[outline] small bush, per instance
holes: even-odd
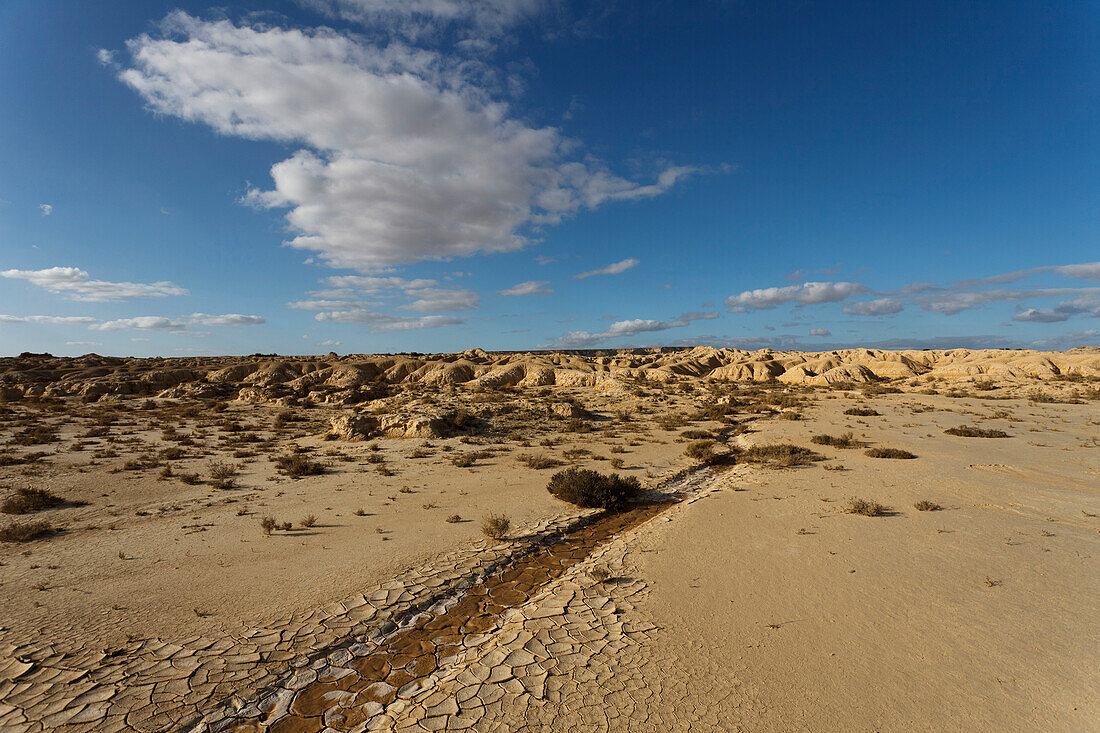
[[[588,569],[586,573],[590,579],[597,583],[606,583],[612,576],[611,570],[604,565],[595,565]]]
[[[918,456],[910,452],[901,449],[891,448],[871,448],[864,452],[866,456],[877,458],[900,459],[914,459]]]
[[[852,407],[844,411],[845,416],[846,415],[866,417],[871,416],[880,416],[880,413],[871,408]]]
[[[850,498],[845,507],[846,513],[867,516],[879,516],[885,513],[885,507],[877,502],[858,498]]]
[[[950,428],[944,431],[946,434],[963,437],[996,438],[1009,438],[1009,434],[1003,431],[994,429],[983,429],[966,425],[959,426]]]
[[[262,530],[265,535],[270,535],[278,527],[277,521],[272,516],[265,516],[260,521],[260,525]]]
[[[447,517],[445,521],[448,523],[457,523],[462,522],[462,518],[459,514],[454,514]]]
[[[714,448],[716,442],[712,440],[698,440],[688,444],[684,452],[685,456],[703,465],[709,465],[715,462],[717,458]]]
[[[456,456],[451,460],[452,464],[457,467],[470,467],[474,465],[476,461],[476,452],[466,452],[468,453],[463,453]]]
[[[49,534],[53,532],[53,528],[49,521],[38,520],[40,521],[18,522],[14,521],[0,528],[0,542],[27,542]]]
[[[211,479],[215,481],[220,481],[228,479],[236,474],[237,470],[237,466],[227,461],[215,460],[209,463],[208,468],[208,473]]]
[[[625,466],[625,461],[621,458],[615,457],[617,458],[611,458],[609,462],[610,467],[617,470],[622,470]]]
[[[942,510],[943,507],[937,503],[927,500],[922,500],[915,503],[914,506],[918,511],[937,511]]]
[[[276,458],[275,463],[278,471],[283,474],[290,477],[297,478],[305,476],[322,474],[325,469],[324,465],[318,462],[309,460],[306,456],[299,454],[290,454]]]
[[[0,512],[8,514],[19,515],[59,506],[65,503],[64,499],[46,490],[27,488],[21,488],[16,490],[15,494],[6,499],[0,507]]]
[[[547,485],[548,492],[556,498],[583,508],[596,508],[607,509],[620,508],[638,495],[641,490],[640,481],[635,477],[624,477],[617,474],[604,475],[592,470],[573,467],[554,474]]]
[[[315,526],[318,520],[315,514],[310,514],[300,520],[300,524],[305,527],[308,528]]]
[[[840,436],[833,436],[824,434],[816,435],[811,438],[811,442],[818,445],[825,445],[837,448],[846,449],[851,449],[861,447],[862,443],[856,438],[852,432],[847,432]]]
[[[551,456],[541,454],[537,455],[533,454],[522,454],[516,457],[519,462],[532,469],[544,469],[556,467],[562,465],[562,462]]]
[[[510,519],[505,515],[489,514],[483,521],[481,527],[483,534],[492,539],[501,540],[507,537],[511,527]]]
[[[185,472],[178,474],[178,477],[181,482],[187,485],[196,485],[202,482],[200,477],[195,473],[187,473]]]
[[[819,460],[823,460],[824,456],[804,447],[788,444],[754,445],[740,454],[741,459],[749,462],[766,464],[775,467],[787,467],[807,465]]]

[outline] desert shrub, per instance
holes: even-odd
[[[519,462],[532,469],[544,469],[556,467],[562,465],[562,462],[555,458],[542,454],[537,455],[533,454],[521,454],[516,458]]]
[[[717,458],[715,451],[715,441],[711,440],[700,440],[689,443],[684,452],[685,456],[699,463],[706,465],[714,463]]]
[[[944,431],[946,434],[963,437],[996,438],[1006,438],[1010,437],[1008,433],[995,429],[985,429],[964,425],[953,427]]]
[[[612,576],[610,569],[605,565],[595,565],[588,569],[586,573],[590,579],[597,583],[603,583],[608,581]]]
[[[215,460],[209,463],[208,468],[208,472],[211,479],[218,480],[223,480],[232,477],[237,471],[237,466],[227,461]]]
[[[55,507],[65,503],[64,499],[46,490],[27,488],[20,488],[11,496],[6,499],[0,507],[0,512],[8,514],[18,515]]]
[[[178,477],[183,484],[190,485],[196,485],[201,483],[201,478],[195,473],[187,473],[185,472],[178,474]]]
[[[462,453],[453,457],[451,463],[457,467],[470,467],[474,465],[477,459],[477,455],[476,452],[465,452],[467,453]]]
[[[799,421],[803,419],[803,415],[799,412],[791,411],[784,411],[779,414],[779,418],[783,420],[792,421]]]
[[[681,432],[680,436],[692,440],[699,440],[712,439],[714,438],[714,434],[707,430],[697,429],[688,429]]]
[[[5,526],[0,527],[0,542],[27,542],[49,534],[53,532],[53,528],[49,521],[39,520],[35,521],[21,522],[13,521]]]
[[[833,436],[824,434],[816,435],[811,438],[811,442],[818,445],[825,445],[837,448],[846,449],[851,449],[860,447],[863,444],[856,438],[852,432],[847,432],[840,436]]]
[[[458,523],[462,522],[462,518],[459,514],[454,514],[448,516],[445,521],[448,523]]]
[[[617,457],[610,459],[609,464],[613,469],[620,470],[625,467],[625,461],[622,459]]]
[[[871,408],[852,407],[844,411],[844,415],[859,416],[863,417],[872,416],[880,416],[881,413]]]
[[[918,511],[937,511],[942,509],[943,507],[937,503],[927,500],[922,500],[915,503],[914,506]]]
[[[583,508],[596,508],[609,509],[621,507],[638,495],[641,490],[640,481],[635,477],[624,477],[617,474],[604,475],[592,470],[573,467],[554,473],[547,486],[548,492],[556,498]]]
[[[748,462],[765,464],[775,467],[789,467],[807,465],[819,460],[823,460],[824,456],[804,447],[788,444],[755,445],[740,453],[740,459]]]
[[[312,461],[305,456],[300,454],[291,454],[277,457],[275,461],[277,470],[284,475],[295,478],[311,475],[323,474],[325,468],[321,462]]]
[[[265,535],[269,535],[277,528],[278,524],[274,517],[268,516],[264,516],[260,521],[260,525],[262,530]]]
[[[511,527],[510,519],[505,515],[490,514],[483,520],[481,528],[484,535],[492,539],[500,540],[507,537]]]
[[[853,497],[849,499],[845,507],[846,513],[867,516],[881,516],[885,511],[885,507],[877,502]]]
[[[300,520],[300,524],[305,527],[308,528],[315,526],[318,520],[315,514],[310,514]]]
[[[914,459],[918,456],[908,451],[894,448],[871,448],[865,451],[865,455],[876,458],[899,459]]]

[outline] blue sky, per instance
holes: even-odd
[[[760,348],[1011,346],[1053,348],[1100,344],[1099,11],[1094,3],[975,2],[847,3],[733,1],[580,3],[549,0],[313,0],[211,4],[151,1],[8,0],[0,5],[0,351],[152,355],[428,351],[691,344]]]

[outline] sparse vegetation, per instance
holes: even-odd
[[[518,461],[529,468],[538,470],[556,467],[563,465],[560,460],[544,454],[521,454],[516,457]]]
[[[319,462],[313,461],[301,454],[295,453],[278,457],[274,462],[279,472],[291,478],[298,478],[311,475],[316,475],[324,473],[325,469],[324,465]]]
[[[778,468],[808,465],[816,461],[823,460],[825,457],[807,448],[790,444],[770,444],[753,446],[739,453],[739,459],[750,463],[759,463]]]
[[[495,540],[501,540],[506,538],[510,532],[511,526],[510,520],[506,515],[500,514],[490,514],[484,518],[481,528],[484,535]]]
[[[317,523],[318,519],[315,514],[310,514],[300,520],[300,524],[304,527],[309,528],[314,527]]]
[[[547,485],[548,492],[556,498],[583,508],[593,508],[610,509],[620,508],[638,496],[641,490],[640,481],[635,477],[624,477],[617,474],[607,475],[591,470],[572,467],[554,474]]]
[[[715,451],[715,440],[700,440],[689,443],[684,452],[685,456],[703,465],[709,465],[715,463],[718,457]]]
[[[928,500],[920,500],[913,505],[919,511],[937,511],[942,510],[943,507],[939,504]]]
[[[914,459],[918,456],[910,452],[902,449],[877,447],[866,450],[864,454],[869,457],[877,458],[896,459]]]
[[[56,507],[66,503],[63,498],[54,494],[47,490],[28,488],[19,488],[0,505],[0,512],[8,514],[19,515]]]
[[[811,438],[811,442],[818,445],[825,445],[836,448],[845,449],[852,449],[860,447],[864,444],[855,437],[851,431],[838,436],[823,434],[816,435]]]
[[[1008,433],[1004,431],[995,429],[985,429],[964,425],[950,428],[944,431],[946,434],[963,437],[994,438],[1006,438],[1010,437]]]
[[[845,513],[854,514],[871,517],[880,516],[885,513],[886,509],[882,504],[874,501],[854,497],[849,499],[845,507]]]
[[[852,407],[844,411],[845,415],[866,417],[871,416],[880,416],[881,413],[871,408]]]
[[[270,516],[264,516],[260,521],[260,525],[264,535],[271,535],[278,525],[276,519]]]
[[[4,526],[0,526],[0,542],[14,543],[31,541],[50,534],[54,531],[50,522],[43,520],[22,522],[13,521]]]

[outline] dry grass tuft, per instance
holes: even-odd
[[[319,462],[309,460],[307,457],[300,454],[290,454],[276,458],[275,463],[279,472],[289,477],[296,478],[311,475],[316,475],[324,473],[325,469],[324,465]]]
[[[521,454],[516,457],[519,462],[531,469],[546,469],[561,466],[562,462],[560,460],[544,454]]]
[[[573,467],[553,474],[547,486],[548,492],[556,498],[583,508],[596,508],[607,509],[620,508],[637,496],[641,490],[640,481],[635,477],[624,477],[617,474],[604,475],[592,470]]]
[[[849,499],[845,507],[845,512],[851,514],[856,514],[869,517],[880,516],[886,512],[885,507],[877,502],[854,497]]]
[[[891,448],[871,448],[864,452],[866,456],[876,458],[899,459],[914,459],[918,456],[910,452],[901,449]]]
[[[1009,434],[1001,430],[993,429],[985,429],[964,425],[950,428],[944,431],[946,434],[963,437],[994,438],[1009,438]]]
[[[852,407],[844,411],[845,415],[866,417],[871,416],[880,416],[881,413],[871,408]]]
[[[66,503],[63,498],[52,493],[47,490],[27,488],[20,488],[11,496],[6,499],[0,507],[0,512],[8,514],[19,515],[56,507]]]
[[[818,445],[827,445],[835,448],[850,449],[861,447],[863,443],[855,437],[853,432],[848,432],[838,436],[833,436],[825,434],[816,435],[811,438],[811,442]]]
[[[919,511],[938,511],[943,509],[943,507],[937,503],[927,500],[920,500],[913,505]]]
[[[505,515],[490,514],[483,520],[481,528],[484,535],[492,539],[499,540],[505,539],[508,535],[511,528],[511,523],[509,518]]]
[[[50,534],[54,531],[50,522],[42,520],[22,522],[13,521],[0,528],[0,542],[27,542]]]
[[[752,463],[759,463],[778,468],[808,465],[816,461],[823,460],[825,457],[807,448],[790,444],[769,444],[753,446],[743,451],[740,455],[740,459]]]

